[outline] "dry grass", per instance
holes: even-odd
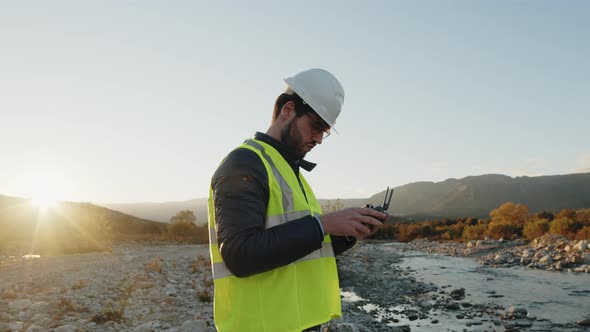
[[[158,257],[150,261],[148,261],[145,265],[145,270],[148,272],[156,272],[162,274],[163,274],[163,271],[160,262],[162,261],[162,257]]]
[[[212,278],[205,277],[203,281],[203,283],[204,287],[211,288],[214,286],[214,282]]]
[[[210,272],[211,268],[211,263],[209,258],[204,256],[205,255],[200,255],[196,257],[196,259],[192,262],[191,267],[191,269],[193,274],[198,272],[202,269],[209,270]]]
[[[17,293],[15,289],[9,288],[10,289],[5,289],[0,292],[0,299],[7,300],[12,300],[17,298]]]
[[[61,298],[60,298],[58,302],[58,306],[64,311],[76,311],[76,308],[73,303],[71,299],[63,297]]]
[[[198,297],[201,302],[211,302],[212,300],[212,296],[209,290],[205,288],[198,293]]]
[[[91,317],[89,321],[97,324],[101,324],[105,323],[109,321],[120,322],[123,320],[123,311],[119,310],[105,309],[102,313],[94,315],[95,316]]]
[[[71,288],[73,290],[77,290],[86,287],[88,284],[89,283],[88,280],[82,279],[78,279],[80,280],[75,281]]]

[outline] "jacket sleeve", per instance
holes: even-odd
[[[331,235],[332,245],[334,253],[337,256],[353,247],[356,244],[357,240],[353,237],[337,236]]]
[[[314,217],[308,216],[285,223],[265,230],[266,213],[269,197],[268,177],[264,165],[256,153],[247,149],[236,149],[224,160],[213,177],[212,183],[217,242],[222,257],[228,269],[237,277],[245,277],[289,264],[322,247],[322,239],[321,230]]]

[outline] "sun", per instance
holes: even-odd
[[[58,206],[58,202],[63,200],[67,191],[70,186],[70,181],[66,178],[57,173],[47,171],[43,172],[39,171],[40,172],[32,172],[26,176],[26,181],[23,181],[23,187],[26,192],[26,196],[30,198],[31,204],[42,209],[52,208]]]
[[[32,203],[44,209],[55,206],[57,202],[57,200],[50,195],[44,194],[35,194],[32,198]]]

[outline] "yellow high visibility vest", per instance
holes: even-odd
[[[227,269],[219,252],[216,238],[215,217],[211,188],[208,204],[210,236],[210,251],[214,282],[214,317],[216,327],[219,332],[248,331],[265,332],[299,331],[328,321],[341,315],[340,293],[335,259],[329,234],[325,236],[321,248],[291,264],[268,271],[243,278],[236,277]],[[299,173],[299,178],[307,196],[307,200],[291,167],[283,158],[277,150],[262,141],[251,139],[238,148],[252,149],[260,157],[267,171],[269,187],[269,198],[266,216],[266,229],[308,215],[321,215],[321,207],[306,180]]]

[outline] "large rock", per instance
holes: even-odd
[[[586,250],[588,247],[588,241],[586,240],[581,240],[572,248],[575,250],[582,251],[582,252]]]
[[[465,289],[463,288],[459,288],[461,289],[455,289],[451,291],[450,296],[452,299],[456,300],[460,300],[465,298]]]
[[[571,263],[576,264],[581,264],[585,261],[584,260],[581,256],[576,254],[571,257]]]
[[[526,318],[528,312],[526,308],[511,306],[502,316],[502,318],[507,319],[519,319]]]
[[[507,262],[508,258],[508,255],[503,253],[504,254],[497,254],[494,259],[495,262],[498,263],[502,264]]]
[[[9,309],[16,311],[22,311],[26,310],[30,308],[32,304],[32,301],[28,299],[24,299],[20,300],[16,300],[9,303],[8,304]]]
[[[535,250],[528,248],[522,251],[521,257],[528,259],[532,258],[535,254]]]
[[[43,326],[48,326],[39,322],[41,322],[50,317],[48,314],[42,313],[36,313],[30,320],[30,321],[38,325]]]
[[[547,255],[543,257],[539,260],[539,264],[540,263],[545,266],[552,264],[552,260],[550,255]]]
[[[45,311],[48,306],[48,303],[46,302],[40,301],[42,302],[37,302],[31,305],[30,310],[33,314],[41,313]]]

